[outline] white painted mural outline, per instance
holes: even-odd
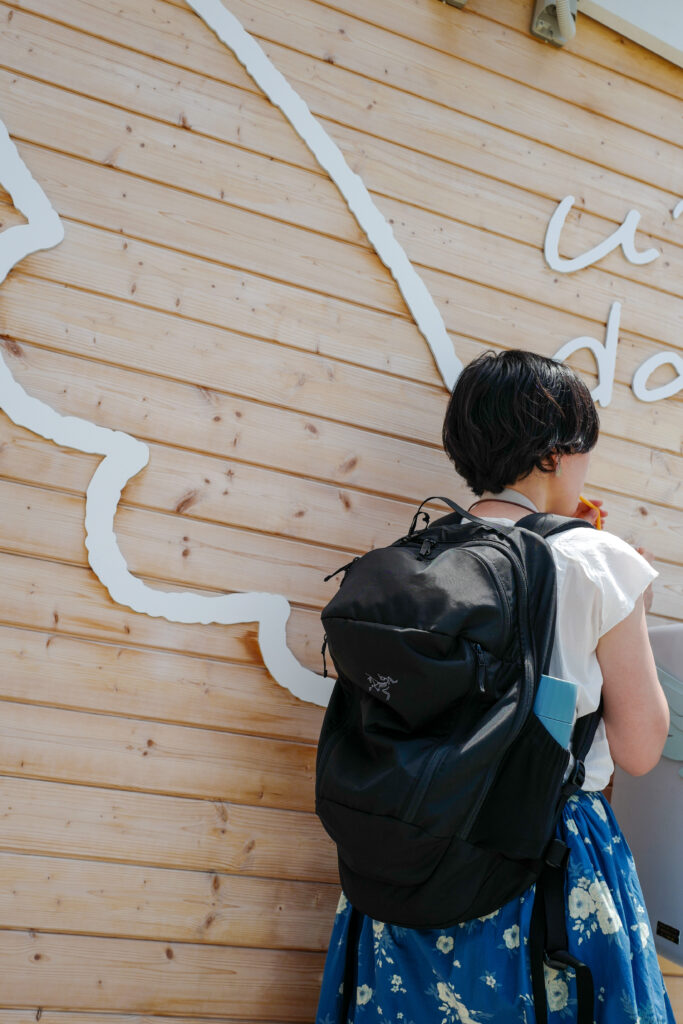
[[[82,418],[63,415],[27,393],[14,378],[0,354],[0,406],[14,423],[68,448],[103,456],[86,490],[85,540],[90,566],[115,602],[147,615],[184,623],[258,623],[258,641],[265,666],[276,681],[301,699],[324,706],[328,703],[333,681],[303,667],[286,644],[286,626],[292,607],[283,595],[251,591],[210,597],[190,591],[174,592],[153,589],[131,574],[116,541],[114,518],[123,487],[148,464],[149,447],[127,433],[102,427]],[[271,102],[279,108],[337,186],[358,223],[392,275],[430,349],[447,388],[451,390],[462,368],[435,302],[371,198],[361,178],[350,170],[341,152],[263,50],[219,0],[188,0],[188,4],[230,49]],[[0,232],[0,285],[12,267],[30,253],[55,246],[65,237],[61,221],[20,157],[4,126],[0,121],[0,174],[2,183],[29,222]],[[606,347],[589,338],[573,339],[559,351],[567,355],[579,347],[590,347],[607,379],[613,378],[618,329],[619,303],[613,304]],[[655,258],[656,252],[634,253],[635,219],[631,216],[604,246],[621,244],[626,257],[640,263]],[[633,386],[643,394],[648,373],[671,358],[662,352],[646,362]],[[673,392],[674,382],[644,398],[650,402]],[[603,405],[610,401],[612,388],[605,384],[597,389]],[[548,235],[557,234],[556,249],[561,225],[558,218]],[[571,205],[565,199],[561,216],[565,218]],[[675,219],[683,208],[683,200],[672,213]]]
[[[340,191],[350,210],[382,261],[390,271],[431,351],[446,387],[451,391],[462,368],[462,363],[456,355],[437,305],[394,235],[391,227],[374,203],[362,179],[350,169],[341,151],[310,111],[307,105],[272,63],[258,43],[243,27],[237,18],[225,8],[219,0],[185,0],[227,47],[231,50],[250,76],[273,104],[281,109],[284,115]]]
[[[0,285],[4,280],[12,267],[33,252],[54,247],[64,239],[64,230],[60,219],[42,190],[28,171],[9,135],[4,123],[0,120],[0,167],[3,186],[11,196],[14,206],[27,219],[28,223],[13,226],[5,230],[0,237]]]
[[[103,427],[79,417],[62,415],[45,403],[29,395],[14,378],[0,354],[0,406],[14,423],[67,448],[104,456],[86,489],[85,540],[90,565],[115,602],[139,612],[177,622],[234,624],[248,622],[258,622],[258,641],[265,665],[275,680],[301,699],[326,705],[333,681],[304,668],[286,644],[286,624],[292,608],[283,595],[258,592],[208,596],[187,591],[173,592],[153,589],[131,574],[119,547],[114,530],[114,518],[123,487],[146,466],[149,458],[149,446],[124,432]],[[61,221],[20,157],[2,122],[0,122],[0,164],[2,183],[30,224],[9,228],[0,235],[0,285],[14,264],[31,252],[52,247],[65,237]],[[17,237],[19,232],[31,226],[31,234]]]
[[[184,623],[258,623],[258,641],[264,662],[273,679],[301,699],[326,706],[334,681],[302,666],[286,644],[286,624],[292,610],[285,596],[258,591],[208,597],[191,591],[173,592],[153,589],[130,573],[114,533],[114,518],[123,487],[148,464],[149,446],[124,432],[102,427],[82,418],[61,415],[44,402],[30,396],[14,378],[0,354],[0,406],[14,423],[70,449],[104,456],[86,490],[85,541],[90,566],[115,602],[147,615]],[[356,220],[391,273],[428,344],[447,387],[451,390],[462,368],[435,302],[394,236],[390,226],[374,204],[361,178],[350,170],[342,154],[293,89],[235,17],[216,0],[197,0],[189,5],[225,43],[272,102],[279,107],[340,190]],[[64,237],[63,224],[21,158],[4,125],[0,122],[0,170],[3,185],[29,222],[0,233],[0,285],[14,265],[30,253],[57,245]]]

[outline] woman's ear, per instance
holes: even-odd
[[[548,472],[554,473],[558,471],[558,467],[561,459],[561,454],[556,452],[551,452],[541,460],[544,467]]]

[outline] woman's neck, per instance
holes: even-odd
[[[496,495],[491,492],[484,492],[481,498],[470,506],[470,510],[476,515],[509,518],[516,521],[533,512],[539,510],[531,498],[515,488],[508,487]]]
[[[525,509],[513,504],[501,501],[490,501],[482,500],[472,505],[469,510],[476,516],[509,518],[515,521],[522,518],[526,515],[531,514],[531,510]]]

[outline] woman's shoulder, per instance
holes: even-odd
[[[653,579],[660,573],[628,542],[618,535],[607,530],[599,530],[593,527],[589,528],[581,526],[550,537],[548,541],[553,549],[566,558],[581,561],[595,571],[603,573],[608,571],[619,572],[622,567],[626,569],[631,568],[640,570]]]
[[[570,606],[592,606],[592,614],[597,624],[596,640],[630,613],[638,597],[659,573],[633,546],[617,535],[606,530],[588,529],[582,527],[548,538],[558,572],[560,591]]]
[[[615,550],[631,549],[635,551],[628,542],[616,534],[604,529],[599,529],[589,524],[588,526],[578,525],[574,528],[563,531],[548,538],[551,542],[561,547],[586,547],[591,550],[595,548],[603,547]]]

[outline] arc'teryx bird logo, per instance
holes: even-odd
[[[375,692],[384,696],[388,702],[390,699],[390,686],[396,684],[398,680],[385,675],[378,675],[376,679],[370,674],[366,672],[366,677],[370,683],[369,692]]]

